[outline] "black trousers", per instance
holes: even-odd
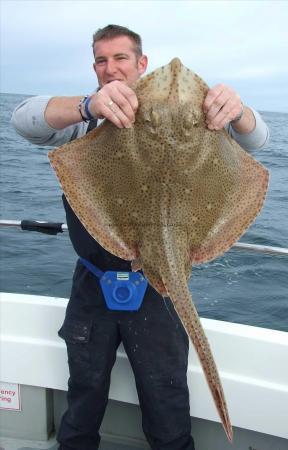
[[[71,298],[68,304],[65,320],[58,334],[66,341],[70,376],[68,383],[68,409],[63,416],[58,435],[61,450],[97,450],[100,443],[99,430],[108,400],[111,370],[115,362],[117,348],[122,341],[133,370],[141,409],[143,430],[152,450],[194,450],[189,409],[189,394],[187,384],[188,338],[169,298],[164,299],[149,285],[140,310],[135,312],[109,311],[106,307],[98,280],[78,263],[75,271]]]

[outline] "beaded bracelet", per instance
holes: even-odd
[[[90,112],[88,107],[90,102],[92,98],[92,96],[87,96],[89,97],[85,99],[83,103],[84,103],[84,108],[86,116],[88,119],[89,120],[93,120],[95,119]]]
[[[78,105],[78,110],[80,114],[82,119],[84,122],[88,122],[88,118],[83,116],[82,110],[82,106],[84,102],[85,102],[88,97],[88,95],[87,95],[83,97],[80,101]]]
[[[93,96],[85,95],[81,100],[78,106],[78,109],[82,119],[85,122],[87,122],[95,119],[90,112],[88,107],[90,102]],[[84,106],[85,115],[83,115],[82,108],[83,104]]]

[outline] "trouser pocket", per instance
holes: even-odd
[[[68,315],[65,319],[63,324],[58,333],[61,338],[64,339],[67,347],[68,362],[71,380],[81,384],[86,383],[88,379],[91,379],[91,354],[90,344],[92,328],[92,320],[77,319],[71,318]]]
[[[66,317],[62,326],[58,332],[59,337],[63,338],[67,342],[73,344],[78,344],[85,343],[89,342],[92,326],[92,321],[88,320],[70,318],[70,316]]]

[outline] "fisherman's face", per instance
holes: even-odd
[[[94,48],[95,63],[93,65],[100,87],[102,87],[111,81],[118,80],[130,86],[145,72],[147,65],[147,58],[145,55],[137,56],[134,50],[134,44],[130,38],[126,36],[120,36],[115,38],[107,40],[101,40],[95,43]]]

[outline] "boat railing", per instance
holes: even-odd
[[[27,231],[33,231],[40,232],[46,234],[56,234],[68,231],[68,226],[64,223],[58,222],[54,222],[31,220],[23,220],[19,221],[13,220],[0,220],[0,227],[17,227]],[[245,243],[243,242],[236,242],[231,248],[241,251],[249,252],[264,253],[277,255],[284,256],[288,256],[288,248]]]

